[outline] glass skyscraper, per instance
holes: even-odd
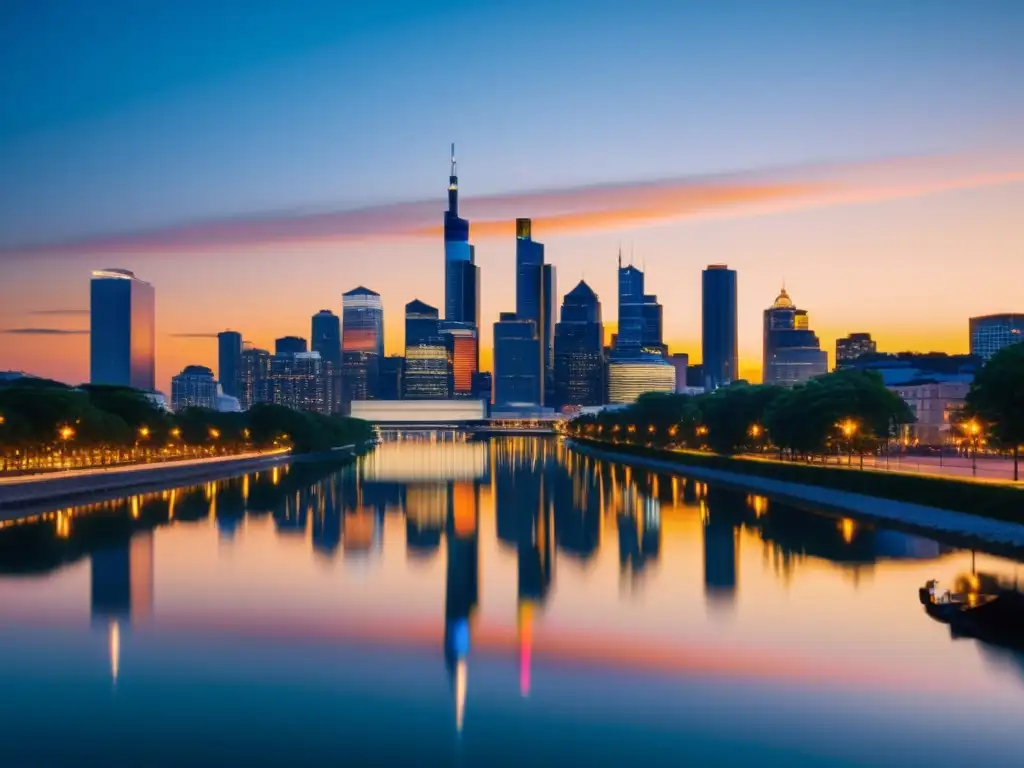
[[[532,239],[532,223],[529,218],[516,219],[516,320],[533,322],[539,342],[538,354],[541,373],[539,398],[535,404],[544,405],[553,398],[554,380],[554,333],[556,305],[555,301],[556,281],[554,267],[544,263],[544,245]]]
[[[763,383],[771,385],[790,386],[803,382],[828,372],[827,353],[820,349],[819,339],[809,327],[808,312],[796,308],[784,287],[771,307],[764,311],[763,362]]]
[[[540,342],[535,322],[531,319],[519,318],[516,313],[501,313],[499,321],[494,325],[494,369],[493,374],[494,406],[521,405],[542,406],[543,374],[541,366]]]
[[[1024,341],[1024,314],[998,314],[993,315],[970,318],[969,324],[970,336],[970,350],[971,354],[986,361],[1002,348],[1006,346]]]
[[[119,269],[93,271],[90,290],[90,383],[125,386],[150,392],[155,390],[155,292],[150,284],[137,278],[131,271]]]
[[[451,148],[451,165],[448,192],[448,208],[444,217],[445,268],[445,319],[452,322],[467,323],[478,329],[480,302],[479,268],[475,265],[475,249],[469,242],[469,222],[458,215],[458,183],[454,143]]]
[[[405,322],[406,348],[403,382],[403,399],[449,399],[452,393],[452,366],[448,339],[440,331],[439,310],[421,301],[415,300],[406,305],[406,318]]]
[[[239,387],[239,370],[243,345],[241,333],[234,331],[223,331],[218,334],[218,375],[222,391],[226,395],[237,398]]]
[[[473,379],[478,370],[478,336],[476,326],[470,323],[464,323],[445,320],[439,323],[440,334],[445,337],[452,361],[452,395],[456,397],[468,397],[473,395]]]
[[[634,357],[642,353],[664,355],[666,351],[663,340],[663,309],[655,295],[645,294],[645,274],[633,265],[623,266],[620,252],[619,259],[619,320],[615,351],[616,357]]]
[[[603,327],[600,301],[589,285],[582,281],[563,298],[560,322],[556,326],[554,344],[555,370],[555,399],[557,407],[574,406],[595,406],[605,404],[605,363],[603,347]]]
[[[384,330],[382,302],[379,294],[361,286],[343,294],[342,342],[343,370],[343,399],[346,406],[354,400],[375,399],[379,375],[379,365],[384,353]]]
[[[724,265],[710,265],[702,272],[702,363],[705,390],[710,391],[730,384],[738,378],[737,288],[737,273]]]
[[[329,310],[324,309],[312,316],[311,324],[311,351],[319,353],[331,388],[332,402],[337,409],[341,410],[343,406],[342,396],[343,376],[341,327],[340,318]]]

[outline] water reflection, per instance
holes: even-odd
[[[106,639],[112,681],[125,674],[120,658],[133,629],[150,626],[163,610],[154,600],[156,573],[178,575],[190,566],[180,553],[166,570],[157,571],[160,534],[207,526],[217,534],[219,556],[245,549],[249,530],[271,530],[281,551],[309,553],[327,587],[324,593],[279,596],[267,607],[301,619],[322,612],[327,622],[341,612],[330,599],[335,569],[361,564],[368,601],[349,609],[354,628],[374,627],[376,603],[395,621],[391,634],[431,637],[447,678],[451,720],[457,732],[465,730],[477,654],[503,652],[513,659],[519,696],[532,699],[538,658],[589,658],[637,669],[700,671],[705,666],[747,676],[778,662],[766,675],[805,674],[822,681],[833,672],[802,672],[788,655],[767,656],[765,639],[780,634],[806,656],[817,642],[819,660],[833,662],[835,638],[825,624],[859,611],[845,631],[870,637],[898,615],[915,622],[920,609],[912,591],[872,597],[879,602],[836,609],[836,597],[802,598],[800,613],[786,607],[795,584],[811,589],[823,563],[844,573],[855,590],[877,569],[940,561],[958,550],[923,537],[883,529],[672,476],[637,471],[574,452],[552,438],[439,439],[435,437],[384,444],[345,470],[305,463],[226,480],[41,513],[0,523],[0,577],[63,574],[88,561],[91,626]],[[437,603],[424,606],[436,635],[402,623],[405,614],[419,616],[419,596],[400,603],[402,593],[430,594],[421,584],[437,581]],[[1024,681],[1019,655],[985,648],[994,665],[1010,665]],[[178,589],[178,605],[200,602],[202,587],[190,584],[191,594]],[[243,622],[240,605],[219,602],[214,609]],[[500,563],[511,560],[506,603]],[[901,635],[892,632],[882,644],[899,646]],[[260,551],[272,570],[277,551]],[[482,605],[482,595],[493,595],[497,607]],[[692,584],[697,608],[683,596]],[[862,666],[875,662],[861,650]],[[787,616],[790,624],[781,626],[774,616]],[[293,577],[282,569],[280,584]]]

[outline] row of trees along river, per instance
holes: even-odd
[[[578,416],[568,426],[569,434],[602,440],[652,446],[703,449],[726,455],[747,452],[777,452],[780,459],[810,459],[886,451],[915,418],[909,406],[894,392],[886,388],[877,373],[848,368],[824,375],[791,389],[759,385],[736,385],[698,396],[652,393],[642,396],[631,407]],[[1015,344],[1002,349],[977,374],[962,410],[951,415],[951,436],[975,448],[981,444],[1013,455],[1015,480],[1019,479],[1019,456],[1024,437],[1024,344]]]
[[[10,473],[225,455],[287,447],[298,453],[316,452],[366,441],[372,436],[372,426],[363,420],[301,412],[270,404],[260,404],[243,413],[224,413],[193,407],[171,415],[141,391],[123,387],[88,385],[73,387],[45,379],[20,378],[0,386],[0,471]]]

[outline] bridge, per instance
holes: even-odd
[[[528,406],[496,409],[489,412],[487,401],[470,399],[448,400],[405,400],[393,401],[373,400],[352,402],[351,416],[371,422],[382,435],[415,432],[448,432],[481,435],[499,434],[504,435],[537,435],[554,434],[566,417],[551,410]]]

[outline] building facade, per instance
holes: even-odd
[[[635,402],[640,395],[650,392],[674,393],[676,389],[676,368],[662,356],[655,354],[643,354],[639,357],[627,358],[612,358],[608,364],[608,403],[612,405],[623,405]]]
[[[238,381],[238,401],[242,410],[247,410],[255,403],[272,402],[269,390],[270,364],[272,356],[267,350],[254,348],[242,350],[240,358]]]
[[[267,383],[268,402],[301,411],[310,411],[323,414],[330,414],[334,409],[331,386],[331,365],[323,362],[318,352],[300,352],[292,355],[274,356],[270,361],[269,379]]]
[[[710,265],[702,272],[702,362],[705,390],[709,392],[729,384],[738,379],[737,287],[737,273],[724,265]]]
[[[342,407],[343,378],[342,374],[343,368],[341,326],[340,318],[328,309],[323,309],[311,317],[311,351],[318,352],[323,362],[331,366],[331,376],[332,400],[338,410]]]
[[[603,327],[601,307],[598,295],[582,280],[574,289],[565,295],[562,306],[560,322],[556,325],[554,345],[555,367],[555,406],[561,408],[575,406],[592,406],[604,404],[606,395],[605,360],[603,345]]]
[[[971,318],[969,322],[970,348],[971,354],[986,361],[1004,347],[1024,341],[1024,314],[998,314]]]
[[[192,365],[184,367],[183,371],[171,379],[171,409],[176,412],[191,407],[196,407],[214,410],[218,410],[218,383],[215,378],[212,370],[205,366]]]
[[[238,387],[239,369],[244,340],[239,332],[229,330],[218,333],[218,374],[223,394],[232,397],[238,397]]]
[[[869,333],[852,333],[847,336],[836,340],[836,348],[835,367],[839,369],[852,362],[863,355],[877,353],[877,345]]]
[[[275,351],[274,355],[277,357],[284,357],[301,353],[304,353],[308,351],[306,338],[293,336],[288,336],[275,339]]]
[[[441,336],[445,338],[452,362],[452,397],[473,397],[473,380],[478,368],[478,351],[479,347],[477,327],[470,323],[458,322],[445,320],[438,323]]]
[[[619,293],[618,300],[619,324],[614,347],[616,357],[628,357],[643,354],[656,354],[665,355],[667,351],[663,339],[663,309],[656,296],[645,293],[645,274],[633,265],[622,266],[621,251],[619,257],[618,277]]]
[[[449,339],[441,331],[438,310],[422,301],[415,300],[406,305],[405,328],[406,343],[403,382],[403,399],[446,399],[452,396],[452,365],[449,347]]]
[[[401,399],[403,394],[403,385],[405,358],[400,355],[385,356],[381,361],[380,370],[380,378],[378,388],[379,399],[391,401]]]
[[[155,293],[152,285],[139,279],[130,271],[118,268],[93,271],[90,288],[90,383],[95,384],[126,386],[150,392],[155,391]]]
[[[516,222],[516,319],[533,322],[539,342],[538,353],[541,372],[540,391],[538,404],[544,404],[553,397],[554,377],[554,339],[556,303],[556,277],[554,267],[545,263],[544,245],[532,239],[532,220],[520,217]]]
[[[763,312],[763,383],[770,385],[790,387],[828,372],[827,353],[820,349],[819,339],[809,327],[809,317],[807,312],[796,307],[783,287],[772,306]]]
[[[669,363],[675,368],[676,376],[676,393],[684,393],[688,392],[689,362],[689,355],[686,353],[674,353],[667,357]]]
[[[963,408],[970,384],[966,382],[913,381],[908,383],[889,387],[907,403],[916,418],[916,422],[904,426],[903,439],[910,444],[930,446],[948,446],[961,436],[952,425],[956,420],[957,413]]]
[[[380,362],[384,355],[384,326],[382,302],[379,293],[361,286],[343,294],[342,327],[342,385],[343,411],[348,412],[348,404],[354,401],[375,398],[378,384]]]
[[[543,392],[543,370],[541,365],[540,342],[535,322],[531,319],[521,319],[514,313],[501,313],[499,320],[494,326],[494,361],[493,382],[494,394],[493,403],[496,407],[514,405],[541,405]]]

